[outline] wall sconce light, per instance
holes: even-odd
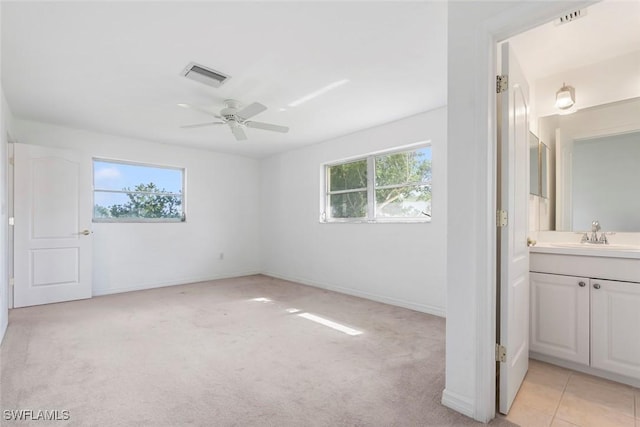
[[[564,82],[563,85],[556,93],[556,100],[555,104],[556,108],[563,110],[567,110],[572,107],[575,103],[575,90],[572,86],[568,86]]]

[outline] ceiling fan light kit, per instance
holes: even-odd
[[[193,109],[215,117],[221,121],[196,124],[182,126],[182,128],[194,128],[215,125],[227,124],[230,128],[232,133],[237,140],[246,140],[247,136],[245,132],[245,128],[252,128],[285,133],[289,131],[289,127],[261,122],[247,120],[252,117],[266,110],[267,107],[257,102],[255,102],[243,108],[238,100],[228,99],[225,102],[225,106],[218,115],[199,107],[186,104],[179,104],[180,106]]]

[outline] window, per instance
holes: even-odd
[[[184,209],[184,169],[94,159],[93,166],[94,209],[93,216],[94,222],[173,222],[185,220]]]
[[[373,222],[382,221],[428,221],[431,217],[431,145],[409,150],[372,155],[359,159],[324,166],[325,176],[324,205],[322,219],[327,222],[364,221]]]
[[[329,190],[328,195],[332,218],[363,218],[367,216],[367,159],[361,160],[328,167],[328,176]]]

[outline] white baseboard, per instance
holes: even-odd
[[[442,397],[441,403],[445,406],[471,418],[474,418],[474,407],[473,400],[469,397],[458,394],[445,389],[443,392]]]
[[[145,290],[164,287],[181,285],[207,281],[234,278],[262,274],[258,271],[248,271],[246,272],[241,272],[218,275],[214,275],[203,277],[197,277],[187,278],[166,282],[158,282],[148,283],[127,287],[121,287],[105,289],[94,289],[91,296],[100,296],[121,293],[135,291]]]
[[[8,325],[8,322],[1,325],[0,326],[0,344],[2,344],[2,342],[5,336]]]
[[[331,285],[296,277],[270,272],[264,272],[254,270],[248,271],[202,277],[193,277],[164,282],[155,282],[139,284],[135,286],[117,287],[105,289],[94,289],[91,296],[99,296],[136,291],[201,282],[247,276],[260,274],[305,285],[324,289],[371,300],[405,308],[441,317],[445,317],[446,312],[443,308],[407,301],[386,296],[362,291],[354,289]]]
[[[411,302],[382,295],[366,292],[350,288],[347,288],[314,281],[303,278],[279,274],[272,272],[263,272],[260,274],[280,279],[294,282],[309,286],[320,288],[362,298],[397,306],[441,317],[446,317],[446,312],[443,308]]]
[[[322,283],[298,277],[291,276],[270,272],[263,272],[255,270],[221,275],[215,275],[203,277],[194,277],[165,282],[156,282],[139,284],[135,286],[119,287],[104,289],[94,289],[91,296],[98,296],[151,289],[214,280],[226,279],[260,274],[305,285],[363,298],[409,309],[441,317],[445,317],[446,313],[442,307],[433,306],[411,302],[383,295],[376,294],[349,288]]]

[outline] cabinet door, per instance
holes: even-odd
[[[591,279],[591,366],[635,378],[640,378],[640,284],[636,283],[622,282]]]
[[[587,365],[589,364],[589,279],[579,277],[537,273],[530,273],[531,293],[530,350],[539,353]]]

